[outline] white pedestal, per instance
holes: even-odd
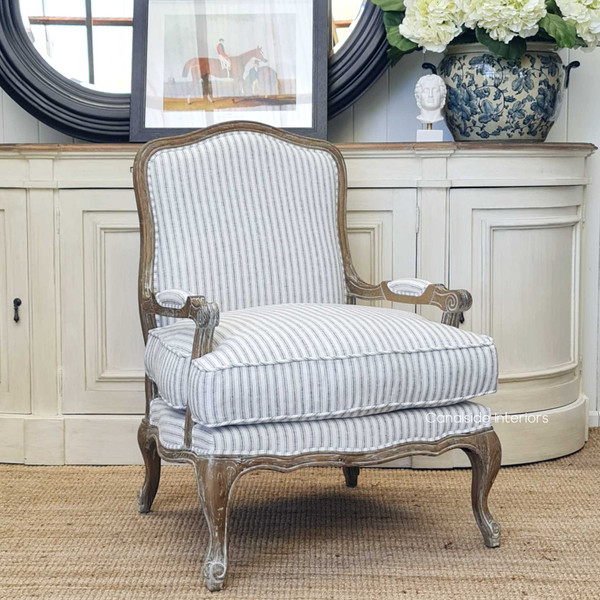
[[[419,142],[443,142],[443,131],[433,129],[429,130],[425,129],[417,130],[416,141]]]

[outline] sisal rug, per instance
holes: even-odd
[[[502,548],[485,549],[469,508],[469,471],[363,470],[357,489],[344,488],[341,469],[305,469],[288,474],[252,473],[241,479],[236,489],[230,533],[230,574],[226,590],[212,595],[204,589],[201,574],[207,534],[198,505],[192,468],[166,467],[152,514],[141,516],[136,513],[135,496],[142,477],[141,467],[31,467],[0,465],[0,598],[59,600],[249,599],[253,600],[312,599],[374,600],[397,599],[552,599],[597,600],[600,596],[600,430],[595,429],[583,452],[543,464],[502,469],[491,495],[490,507],[502,526]]]

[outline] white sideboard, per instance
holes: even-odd
[[[415,276],[471,290],[475,301],[463,327],[494,336],[499,350],[500,382],[498,394],[483,400],[497,412],[496,429],[502,441],[505,464],[531,462],[568,454],[582,447],[587,435],[588,411],[585,390],[581,390],[580,251],[585,213],[586,159],[595,148],[587,144],[447,144],[341,145],[349,172],[349,227],[353,257],[362,276],[370,281]],[[137,305],[138,222],[132,185],[131,167],[137,147],[96,145],[64,146],[0,146],[0,461],[37,464],[138,463],[136,431],[143,408],[143,349]],[[404,462],[403,466],[454,466],[466,464],[461,454],[448,454],[435,460],[420,456]],[[13,299],[21,298],[19,323],[14,321]],[[426,307],[424,315],[439,320],[439,311]]]

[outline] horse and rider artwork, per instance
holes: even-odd
[[[186,98],[188,106],[192,105],[192,101],[207,100],[213,104],[215,100],[212,88],[214,79],[227,80],[233,82],[234,95],[228,98],[216,98],[220,105],[225,103],[242,104],[246,107],[258,104],[267,104],[282,105],[295,103],[295,96],[291,94],[284,95],[280,93],[279,79],[276,71],[270,66],[261,46],[254,48],[235,56],[228,55],[225,48],[225,40],[221,38],[216,48],[217,58],[206,57],[194,58],[187,61],[184,66],[182,75],[184,79],[190,76],[194,83],[201,83],[202,98],[193,98],[191,92]]]
[[[163,99],[165,111],[183,111],[279,110],[293,109],[297,102],[295,74],[296,48],[294,19],[288,15],[275,15],[268,27],[257,27],[252,15],[229,16],[226,22],[212,15],[201,15],[196,18],[193,44],[186,44],[187,55],[183,55],[180,45],[165,46],[165,63],[170,76],[166,79]],[[173,22],[171,30],[183,24]]]
[[[134,55],[130,138],[134,141],[142,141],[163,135],[173,135],[233,120],[256,121],[306,135],[325,137],[327,123],[329,3],[325,0],[140,0],[136,2],[137,36],[134,30]]]

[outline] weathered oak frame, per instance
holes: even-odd
[[[501,446],[492,428],[472,434],[449,436],[435,442],[406,443],[375,451],[344,453],[320,452],[289,456],[207,456],[195,454],[191,449],[193,422],[190,412],[186,411],[184,450],[171,450],[161,446],[158,429],[149,423],[150,402],[158,394],[155,385],[146,378],[146,413],[138,431],[138,440],[145,464],[145,479],[138,497],[140,513],[149,513],[159,485],[161,460],[191,463],[195,468],[200,499],[209,530],[209,546],[204,566],[204,581],[210,591],[223,589],[227,570],[227,527],[230,502],[234,485],[241,475],[254,470],[263,469],[285,472],[308,466],[325,466],[342,467],[348,487],[356,486],[360,467],[373,466],[416,454],[436,456],[453,449],[461,449],[467,454],[472,466],[472,508],[487,547],[499,547],[500,529],[488,510],[487,498],[500,466]],[[306,148],[323,150],[329,153],[337,163],[339,175],[338,196],[338,231],[350,302],[355,303],[357,299],[375,300],[379,299],[402,303],[436,305],[443,311],[442,322],[457,327],[463,312],[470,308],[472,301],[470,294],[464,290],[449,290],[441,284],[431,284],[420,297],[393,294],[386,282],[375,285],[364,283],[354,268],[349,248],[346,220],[347,181],[345,163],[339,150],[328,142],[306,138],[252,122],[231,122],[189,134],[156,140],[145,145],[137,155],[134,166],[134,184],[140,221],[141,246],[139,288],[139,305],[143,334],[146,342],[149,329],[156,327],[156,316],[194,319],[196,327],[192,358],[200,357],[211,350],[213,333],[219,321],[219,307],[201,296],[188,298],[182,308],[166,308],[157,302],[153,288],[154,227],[146,176],[149,161],[158,151],[189,145],[226,132],[249,131],[263,133]]]

